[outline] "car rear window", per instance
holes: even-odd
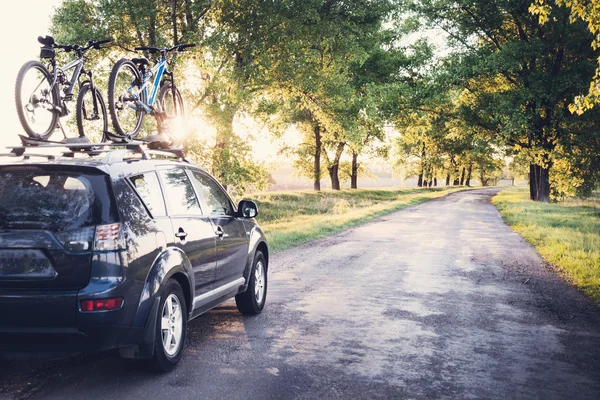
[[[107,177],[101,174],[81,173],[77,171],[49,171],[38,168],[6,168],[0,170],[0,229],[38,229],[49,230],[54,232],[75,229],[87,226],[111,223],[117,221],[117,213],[111,196]]]

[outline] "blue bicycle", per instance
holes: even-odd
[[[183,116],[184,108],[183,98],[176,86],[173,73],[168,71],[167,53],[174,51],[181,52],[188,48],[196,46],[193,44],[181,44],[171,48],[139,47],[135,51],[146,51],[152,54],[158,53],[160,56],[154,66],[150,68],[150,61],[144,57],[130,59],[121,59],[114,66],[110,75],[108,87],[108,96],[109,110],[116,134],[119,138],[132,139],[139,135],[145,115],[149,114],[155,116],[159,133],[169,133],[169,122],[175,118]]]

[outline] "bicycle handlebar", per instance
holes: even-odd
[[[58,49],[62,49],[66,52],[77,50],[84,52],[92,48],[97,49],[101,49],[100,45],[111,42],[113,39],[106,39],[97,41],[91,40],[89,41],[87,46],[83,47],[78,45],[62,45],[55,43],[54,38],[50,36],[38,36],[38,42],[45,46],[53,47]]]
[[[110,39],[106,39],[97,41],[90,40],[88,43],[88,45],[85,49],[93,48],[96,49],[101,49],[100,45],[107,43],[112,42],[113,39],[109,38]]]

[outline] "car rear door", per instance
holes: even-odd
[[[205,212],[212,222],[216,236],[217,266],[215,282],[215,289],[242,279],[248,256],[248,236],[242,219],[237,217],[231,200],[222,187],[209,175],[197,169],[190,169],[196,188],[201,198]]]
[[[203,215],[196,195],[185,168],[177,167],[160,167],[158,171],[162,188],[166,198],[168,213],[172,221],[173,239],[177,246],[184,251],[191,263],[194,271],[195,287],[195,297],[213,290],[216,265],[216,238],[212,224],[208,217]]]

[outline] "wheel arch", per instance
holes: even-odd
[[[187,275],[180,271],[176,271],[170,278],[176,280],[179,284],[184,294],[184,299],[186,303],[186,309],[188,312],[188,316],[191,312],[191,310],[193,303],[193,296],[191,290],[191,284],[189,279]]]
[[[174,278],[181,285],[185,298],[187,306],[193,297],[193,273],[190,261],[182,250],[176,247],[169,247],[159,254],[154,261],[147,274],[138,305],[136,316],[134,322],[133,326],[145,326],[153,303],[156,298],[160,296],[160,292],[168,280]]]
[[[266,267],[268,270],[269,260],[269,254],[268,247],[265,241],[260,241],[258,245],[257,246],[257,251],[261,251],[265,258],[266,263]]]

